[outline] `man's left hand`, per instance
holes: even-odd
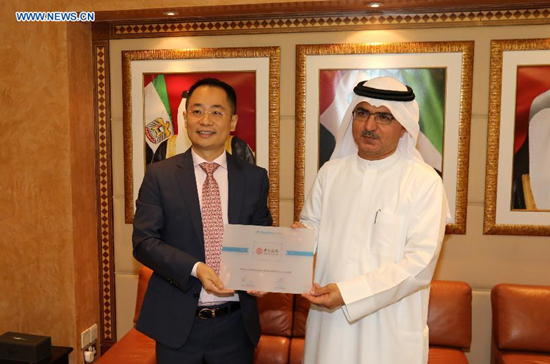
[[[312,288],[309,294],[303,294],[302,296],[312,303],[325,308],[332,310],[341,307],[344,303],[341,293],[337,285],[333,283],[327,285],[321,288],[316,282]]]

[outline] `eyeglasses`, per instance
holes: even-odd
[[[188,116],[194,119],[195,119],[199,120],[204,118],[206,114],[208,114],[210,119],[214,121],[219,121],[223,120],[226,115],[231,115],[229,116],[235,115],[231,113],[227,113],[220,111],[216,110],[208,111],[200,109],[193,109],[188,112]]]
[[[396,119],[391,113],[384,112],[380,112],[372,113],[368,110],[360,108],[352,112],[353,119],[361,122],[365,122],[369,119],[372,114],[376,123],[383,125],[387,125],[392,124],[390,123]]]

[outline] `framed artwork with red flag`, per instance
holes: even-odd
[[[240,158],[268,169],[270,181],[269,205],[276,224],[278,220],[279,92],[279,74],[280,52],[278,47],[263,47],[259,48],[223,48],[180,50],[135,50],[122,52],[124,153],[125,215],[126,224],[133,222],[134,202],[147,165],[184,152],[191,146],[182,117],[189,88],[198,80],[206,78],[216,78],[229,84],[235,89],[237,96],[237,113],[239,117],[237,127],[226,143],[226,150]]]
[[[521,40],[493,40],[491,44],[491,64],[490,97],[485,199],[484,234],[520,235],[550,235],[550,39]]]
[[[473,42],[425,42],[417,43],[361,44],[297,45],[297,53],[295,190],[295,220],[299,215],[306,195],[313,182],[319,168],[331,157],[340,125],[350,101],[354,86],[360,81],[383,76],[395,77],[413,88],[420,108],[420,134],[417,147],[426,162],[441,175],[446,189],[453,220],[447,227],[447,233],[464,234],[466,230],[467,185],[472,83]]]

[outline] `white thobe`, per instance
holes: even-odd
[[[428,337],[427,316],[430,284],[435,268],[445,230],[446,200],[441,179],[431,167],[404,157],[398,150],[388,158],[378,161],[369,161],[353,155],[327,162],[319,172],[301,214],[302,223],[317,232],[317,256],[314,280],[322,286],[336,282],[346,305],[331,312],[312,304],[307,321],[304,364],[344,363],[385,364],[426,364],[428,356]]]

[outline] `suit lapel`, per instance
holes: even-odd
[[[229,196],[228,199],[228,219],[230,224],[237,224],[241,222],[241,214],[242,204],[245,194],[245,187],[246,177],[241,165],[231,154],[227,153],[228,179]]]
[[[179,170],[176,171],[176,178],[183,196],[184,202],[188,209],[194,228],[199,239],[202,243],[204,241],[203,232],[202,221],[195,175],[193,161],[190,148],[188,151],[182,154],[178,164]]]

